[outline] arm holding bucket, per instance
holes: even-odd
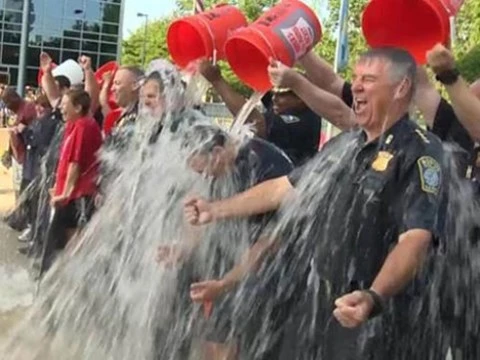
[[[330,64],[317,55],[312,51],[310,51],[299,60],[299,64],[304,68],[307,73],[308,77],[315,85],[328,92],[335,95],[340,98],[342,98],[342,92],[345,82],[343,78],[336,74]]]
[[[239,113],[246,101],[244,97],[233,89],[225,80],[222,76],[220,69],[216,66],[212,64],[207,60],[203,60],[200,64],[199,71],[214,88],[225,103],[230,112],[236,117]],[[247,123],[253,123],[257,131],[257,135],[260,137],[265,138],[267,134],[266,122],[262,114],[258,110],[254,109],[248,117]]]
[[[425,68],[421,67],[417,67],[417,87],[414,100],[415,104],[420,111],[423,115],[426,123],[432,129],[434,125],[435,116],[441,100],[441,97],[439,93],[432,83],[429,80],[429,78]]]
[[[355,125],[354,121],[353,114],[350,108],[343,102],[341,98],[318,87],[311,83],[307,78],[296,71],[277,61],[273,61],[268,69],[272,84],[278,87],[284,87],[292,89],[303,102],[313,111],[330,122],[335,126],[343,130],[349,129]]]
[[[475,96],[475,94],[469,87],[465,80],[457,72],[455,75],[455,63],[453,55],[449,50],[442,45],[438,44],[431,51],[427,52],[427,60],[432,69],[437,75],[437,79],[441,81],[448,93],[454,110],[459,120],[468,132],[471,137],[477,142],[480,138],[480,123],[479,119],[480,113],[480,99]],[[442,76],[448,73],[449,77]]]

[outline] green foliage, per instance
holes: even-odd
[[[458,65],[467,80],[471,81],[480,76],[480,0],[466,0],[464,5],[457,18],[457,37],[455,45],[455,51],[458,61]],[[161,57],[169,58],[166,42],[166,34],[169,23],[175,18],[193,13],[193,0],[176,0],[177,8],[172,17],[164,18],[151,22],[148,27],[147,38],[147,54],[146,58],[147,64],[150,60]],[[321,43],[316,46],[315,51],[328,61],[333,64],[334,60],[339,21],[338,17],[340,5],[340,0],[312,0],[308,3],[317,9],[324,8],[328,5],[328,16],[323,23],[323,37]],[[360,53],[367,48],[361,29],[361,14],[369,0],[350,0],[349,7],[348,32],[349,46],[349,66],[341,74],[350,79],[352,65]],[[275,4],[277,0],[204,0],[207,9],[217,4],[226,3],[238,6],[251,22],[258,18],[265,10]],[[140,27],[124,41],[122,61],[125,64],[141,64],[142,52],[144,38],[144,28]],[[220,62],[221,69],[228,82],[236,89],[247,96],[252,91],[239,81],[225,62]]]
[[[163,18],[149,23],[147,27],[146,46],[146,65],[152,60],[158,58],[170,58],[166,43],[166,35],[168,27],[172,19],[170,18]],[[145,39],[145,27],[140,27],[125,40],[123,41],[122,52],[122,64],[127,65],[141,65],[143,46]]]

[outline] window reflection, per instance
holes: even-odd
[[[82,52],[92,57],[92,64],[97,67],[116,58],[119,29],[120,8],[121,0],[30,0],[30,24],[28,36],[29,51],[28,53],[27,84],[36,86],[36,75],[38,71],[38,59],[41,51],[46,51],[52,56],[57,64],[69,59],[77,59]],[[22,21],[23,0],[0,0],[0,61],[8,67],[11,74],[11,83],[15,84],[17,80],[17,70],[19,58]]]

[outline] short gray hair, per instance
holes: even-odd
[[[358,62],[362,62],[374,59],[382,59],[387,60],[390,64],[390,76],[393,82],[399,82],[407,78],[411,84],[411,89],[410,93],[412,99],[415,92],[417,77],[417,65],[415,60],[409,52],[400,48],[388,47],[382,47],[369,50],[360,55]]]

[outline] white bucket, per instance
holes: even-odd
[[[70,81],[71,85],[77,85],[83,83],[84,75],[83,70],[79,64],[75,60],[69,59],[59,65],[54,69],[52,71],[53,76],[58,76],[62,75],[67,77]]]

